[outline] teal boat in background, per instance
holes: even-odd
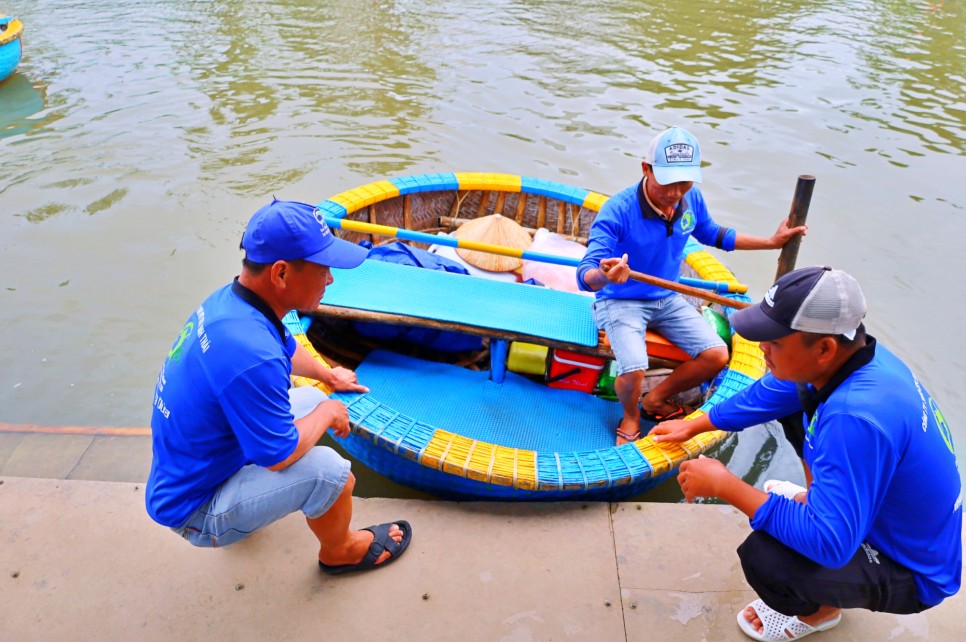
[[[0,15],[0,82],[4,81],[13,74],[20,62],[22,55],[22,41],[23,25],[21,21],[15,17],[5,16]]]

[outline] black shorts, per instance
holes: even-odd
[[[786,546],[764,531],[754,531],[737,549],[746,580],[762,600],[771,608],[785,615],[807,616],[816,612],[821,605],[843,608],[857,608],[899,614],[917,613],[929,608],[917,600],[915,576],[911,571],[864,543],[844,567],[836,569],[824,567]]]

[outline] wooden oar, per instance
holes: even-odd
[[[445,236],[438,236],[401,228],[332,217],[325,217],[325,221],[330,227],[363,233],[395,238],[501,255],[547,263],[576,267],[581,260],[575,258],[548,254]],[[715,295],[708,291],[743,293],[747,291],[747,286],[737,283],[696,279],[688,279],[688,285],[639,273],[631,273],[639,276],[635,279],[675,291],[701,297],[707,300],[739,308],[737,300]]]
[[[753,304],[737,300],[715,294],[704,289],[689,286],[631,270],[629,276],[630,279],[653,285],[696,297],[725,306],[737,309],[742,309]]]

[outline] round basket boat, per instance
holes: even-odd
[[[4,81],[15,71],[22,57],[22,42],[23,24],[18,18],[0,15],[0,82]]]
[[[333,270],[334,280],[315,315],[301,319],[292,313],[285,320],[303,346],[333,362],[356,369],[361,383],[371,388],[368,394],[331,393],[346,404],[352,425],[351,435],[337,441],[353,458],[394,481],[447,499],[502,500],[619,500],[639,494],[673,474],[680,464],[709,450],[727,435],[720,431],[705,433],[683,444],[656,444],[648,437],[620,446],[613,445],[620,404],[578,390],[549,387],[545,377],[506,372],[507,344],[547,348],[549,364],[560,353],[604,361],[613,354],[593,323],[590,296],[530,285],[369,261],[354,270]],[[449,173],[411,176],[379,181],[335,195],[317,206],[320,215],[343,239],[384,245],[387,238],[408,239],[413,246],[425,248],[467,220],[499,213],[532,232],[543,227],[569,240],[585,241],[595,216],[607,196],[554,182],[506,174]],[[418,354],[401,344],[360,335],[359,322],[414,326],[480,337],[484,350],[446,356]],[[733,336],[730,363],[705,389],[693,416],[697,416],[762,376],[766,368],[758,344]],[[687,246],[682,271],[701,280],[738,285],[735,275],[693,240]],[[651,367],[667,368],[680,363],[671,349],[651,356]],[[295,385],[314,385],[331,392],[314,380],[295,378]],[[729,316],[734,309],[718,305],[719,319]],[[728,294],[729,300],[749,302],[744,294]],[[564,327],[554,327],[555,318],[565,319]],[[477,357],[489,357],[489,368]]]

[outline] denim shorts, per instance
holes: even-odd
[[[277,472],[252,464],[244,466],[219,486],[210,500],[200,508],[182,525],[171,529],[197,547],[222,547],[241,540],[253,532],[300,509],[309,520],[319,517],[329,509],[343,491],[350,475],[350,463],[329,447],[316,446],[291,465]],[[293,416],[301,418],[327,397],[317,389],[308,387],[290,390]]]
[[[644,336],[648,328],[659,333],[693,358],[708,349],[725,346],[724,342],[696,308],[689,303],[680,294],[673,294],[665,298],[654,300],[622,299],[597,299],[592,306],[597,327],[605,331],[615,356],[619,375],[634,371],[648,369],[648,358]]]
[[[329,447],[316,446],[294,463],[278,472],[252,464],[246,465],[219,486],[211,500],[200,508],[183,525],[171,529],[197,547],[222,547],[240,541],[255,531],[300,509],[307,518],[314,519],[327,512],[343,490],[350,474],[350,463]]]

